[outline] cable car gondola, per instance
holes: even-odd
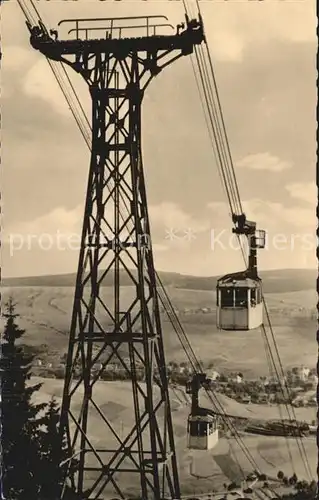
[[[257,328],[263,324],[263,311],[262,280],[259,278],[257,270],[257,248],[265,248],[265,231],[260,230],[256,232],[256,223],[247,221],[244,213],[240,216],[233,215],[233,221],[237,224],[233,232],[239,235],[243,234],[248,237],[249,249],[248,266],[247,270],[240,272],[225,275],[218,280],[216,290],[217,316],[217,328],[224,330],[231,330],[235,331],[244,330],[251,330]]]
[[[218,429],[217,420],[215,416],[209,415],[194,415],[190,414],[188,418],[188,448],[196,450],[209,450],[215,447],[218,442],[219,437],[218,434]]]
[[[201,387],[209,385],[209,380],[204,373],[200,373],[194,375],[191,381],[186,385],[186,392],[192,395],[192,402],[191,413],[188,418],[187,429],[187,446],[189,449],[200,450],[209,450],[213,448],[217,445],[219,439],[218,424],[218,419],[216,414],[211,410],[199,407],[199,391]]]

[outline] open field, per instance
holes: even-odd
[[[264,293],[281,293],[306,290],[315,289],[317,275],[316,270],[302,269],[284,269],[280,270],[261,271],[259,274],[263,281]],[[185,290],[205,290],[210,291],[215,289],[218,277],[209,277],[188,276],[170,272],[159,272],[158,274],[163,285]],[[2,285],[13,287],[21,286],[32,287],[36,286],[47,287],[73,287],[77,276],[73,273],[68,274],[39,276],[18,278],[2,278]],[[113,286],[114,280],[111,270],[102,281],[102,286]],[[123,273],[121,280],[122,286],[133,284],[126,273]]]
[[[213,363],[218,371],[241,371],[247,376],[256,377],[268,374],[263,338],[259,330],[247,332],[223,332],[216,329],[215,296],[214,289],[217,278],[194,278],[166,273],[162,280],[197,357],[206,363]],[[285,369],[304,364],[313,368],[317,360],[316,327],[316,311],[317,295],[315,289],[316,272],[276,271],[268,273],[264,280],[265,297],[281,358]],[[67,349],[68,336],[74,293],[74,274],[60,277],[27,278],[23,280],[7,280],[3,289],[3,300],[12,295],[17,305],[17,311],[20,315],[20,324],[27,332],[23,340],[26,344],[39,347],[47,357],[57,361]],[[234,439],[221,438],[216,448],[208,452],[194,452],[186,448],[186,425],[189,409],[181,390],[174,390],[171,395],[175,436],[183,494],[190,495],[222,488],[223,483],[242,478],[238,462],[246,475],[254,469]],[[295,439],[289,439],[289,451],[286,439],[244,434],[242,438],[260,469],[267,474],[275,476],[280,468],[288,476],[293,473],[289,453],[293,456],[294,469],[300,479],[306,476]],[[132,429],[132,390],[129,382],[97,382],[94,393],[99,407],[117,427],[119,435],[125,435]],[[223,395],[218,395],[225,412],[231,415],[253,419],[279,419],[280,415],[278,406],[243,405]],[[187,361],[174,330],[163,311],[162,320],[167,361]],[[89,434],[92,442],[108,445],[109,436],[97,414],[91,413]],[[63,381],[54,379],[43,379],[43,386],[37,397],[47,401],[53,394],[60,402]],[[314,478],[317,459],[317,450],[315,436],[303,440]],[[296,418],[310,422],[315,418],[315,408],[295,408]],[[127,496],[136,493],[138,486],[132,477],[126,475],[117,479],[127,485]],[[130,302],[134,289],[128,285],[121,288],[121,299],[123,307]],[[112,305],[113,293],[111,286],[103,286],[102,295],[108,305]],[[82,397],[80,391],[73,400],[73,411],[79,410]],[[203,406],[212,407],[203,395],[201,402]]]
[[[186,333],[197,356],[205,362],[214,362],[216,369],[227,371],[239,370],[248,375],[266,375],[268,371],[264,350],[264,344],[260,330],[245,332],[227,332],[216,330],[215,293],[211,291],[182,289],[169,286],[166,289],[176,310]],[[74,291],[72,287],[4,287],[3,298],[12,295],[17,303],[17,310],[21,317],[21,326],[28,331],[23,342],[38,346],[45,344],[49,345],[50,352],[59,356],[66,351]],[[310,367],[315,367],[317,352],[315,336],[316,328],[316,290],[311,290],[265,294],[271,320],[280,354],[285,368],[304,364]],[[179,341],[165,313],[162,313],[162,321],[167,361],[186,361],[185,354],[181,349]],[[124,309],[134,292],[133,287],[122,287],[121,298]],[[111,287],[104,287],[101,292],[107,304],[112,304],[113,296]]]
[[[199,493],[214,489],[220,489],[223,483],[242,478],[238,462],[247,475],[253,468],[234,439],[221,439],[216,448],[207,452],[191,451],[186,448],[186,425],[189,408],[181,403],[172,391],[171,396],[175,437],[178,456],[181,483],[184,494]],[[95,387],[95,400],[98,404],[101,411],[107,414],[120,436],[126,436],[132,427],[132,413],[130,402],[132,395],[130,382],[98,382]],[[293,472],[289,460],[289,455],[286,438],[242,435],[243,440],[260,469],[271,476],[275,476],[280,469],[290,476]],[[246,407],[224,396],[220,396],[220,401],[226,411],[240,416],[261,417],[263,408],[253,405]],[[109,433],[102,432],[105,428],[97,414],[92,412],[90,419],[90,438],[93,443],[99,443],[99,447],[111,445]],[[47,401],[53,394],[59,401],[62,391],[62,381],[57,380],[43,379],[43,386],[37,398]],[[315,477],[317,458],[317,450],[315,436],[303,439],[313,477]],[[293,458],[294,468],[299,478],[305,477],[305,469],[300,458],[297,444],[294,439],[289,439],[289,448]],[[117,480],[127,482],[127,494],[133,494],[136,489],[134,479],[125,475]],[[297,418],[311,419],[315,409],[296,409]],[[73,401],[73,412],[79,410],[81,402],[81,394],[77,393],[76,397]],[[267,418],[278,418],[278,408],[269,406]],[[201,404],[208,405],[204,397]],[[34,378],[35,383],[42,379]]]

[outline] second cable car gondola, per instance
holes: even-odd
[[[187,448],[195,450],[209,450],[215,447],[218,443],[219,438],[218,423],[218,417],[212,410],[205,408],[199,406],[199,390],[203,387],[209,388],[210,381],[204,373],[196,373],[186,385],[186,392],[192,396],[191,413],[188,418],[187,429]]]
[[[209,450],[213,448],[217,445],[219,437],[218,434],[218,430],[217,417],[210,415],[189,415],[188,420],[188,441],[187,445],[189,449],[200,450]]]
[[[257,249],[265,248],[265,231],[260,230],[256,231],[256,223],[247,221],[244,214],[237,216],[233,215],[233,220],[237,226],[232,230],[235,234],[247,236],[249,249],[248,266],[245,271],[225,275],[218,280],[216,289],[217,319],[217,327],[223,330],[251,330],[257,328],[263,324],[263,313],[262,280],[258,277],[257,264]]]

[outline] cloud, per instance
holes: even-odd
[[[3,72],[10,71],[15,71],[19,72],[23,71],[33,63],[35,58],[35,53],[31,50],[20,46],[10,45],[6,45],[1,62],[1,68]]]
[[[254,217],[260,227],[263,223],[267,229],[267,227],[276,229],[281,232],[285,232],[291,228],[302,228],[307,230],[307,228],[313,228],[315,223],[315,214],[313,210],[307,208],[295,207],[288,207],[278,202],[266,202],[259,199],[253,199],[243,203],[244,209],[247,213],[248,218]]]
[[[254,220],[257,224],[257,228],[279,233],[290,233],[297,230],[303,229],[305,232],[314,230],[316,222],[315,214],[313,210],[309,208],[293,207],[288,207],[278,202],[269,202],[259,199],[251,199],[242,202],[243,208],[248,220]],[[213,202],[208,204],[208,207],[211,211],[213,221],[217,221],[218,228],[221,227],[232,228],[232,223],[229,214],[229,209],[227,203]]]
[[[151,227],[156,269],[179,272],[188,274],[215,275],[235,271],[242,268],[243,264],[237,241],[231,233],[231,222],[227,204],[220,202],[210,202],[205,219],[196,218],[186,213],[177,205],[168,202],[149,207],[153,223]],[[71,209],[60,207],[25,224],[11,228],[14,238],[10,240],[10,245],[4,245],[5,275],[47,274],[49,269],[51,273],[69,272],[76,269],[83,213],[83,206],[78,206]],[[307,209],[289,208],[280,203],[271,203],[256,199],[243,201],[243,207],[249,219],[257,221],[257,227],[267,231],[267,248],[260,252],[259,259],[260,269],[266,269],[290,267],[314,267],[315,251],[315,215],[313,210]],[[203,229],[202,233],[195,234],[190,244],[182,237],[173,241],[166,239],[163,231],[164,223]],[[314,222],[311,227],[311,216]]]
[[[268,36],[275,37],[290,41],[299,43],[308,42],[315,42],[316,38],[316,15],[315,4],[309,0],[298,3],[296,2],[291,4],[289,8],[289,12],[287,12],[287,7],[284,3],[278,2],[272,3],[268,12],[271,11],[269,26],[267,26]],[[287,15],[287,23],[283,22],[283,20]],[[260,28],[260,25],[255,27],[255,29]],[[255,7],[259,7],[258,3]]]
[[[42,55],[41,58],[34,64],[31,67],[24,77],[24,82],[23,91],[29,96],[43,99],[53,106],[56,111],[63,116],[73,118],[67,102],[48,63]],[[86,113],[90,111],[90,101],[88,89],[85,84],[78,75],[64,64],[63,66],[67,72],[69,78],[76,91],[78,97]],[[64,73],[61,69],[61,65],[54,61],[52,63],[55,70],[63,84],[68,96],[72,95],[72,103],[74,100],[72,91]]]
[[[150,207],[149,208],[149,214],[151,225],[167,229],[186,230],[189,228],[197,232],[205,231],[209,226],[209,222],[197,219],[184,211],[176,204],[171,202],[164,202]]]
[[[156,251],[164,251],[168,243],[167,233],[171,230],[184,231],[191,230],[196,237],[189,240],[198,238],[200,234],[205,234],[214,229],[225,229],[231,231],[232,225],[228,204],[221,202],[212,202],[208,204],[208,212],[204,218],[197,218],[183,211],[178,205],[168,202],[149,206],[152,236]],[[278,202],[268,202],[258,199],[251,199],[242,202],[244,211],[248,219],[256,221],[258,228],[277,233],[289,233],[297,231],[312,231],[316,224],[315,213],[311,208],[288,207]],[[31,221],[19,224],[7,229],[4,226],[4,236],[9,234],[21,235],[24,239],[32,236],[40,238],[43,234],[53,236],[60,235],[60,237],[80,236],[82,228],[83,210],[82,204],[68,210],[64,207],[59,207]],[[106,219],[113,220],[112,210],[107,210]]]
[[[81,234],[81,225],[82,223],[81,218],[83,215],[83,205],[68,210],[63,207],[58,207],[46,214],[25,223],[17,224],[9,230],[4,229],[4,234],[19,235],[25,238],[29,238],[33,236],[37,237],[41,237],[43,234],[53,236],[59,234],[67,237],[76,234]]]
[[[288,9],[286,3],[274,2],[253,3],[238,2],[223,2],[219,4],[212,2],[202,2],[201,7],[204,20],[205,30],[212,55],[215,60],[234,61],[239,61],[243,58],[245,50],[254,45],[267,43],[271,40],[278,40],[298,43],[311,42],[316,43],[316,12],[313,3],[308,0],[299,3],[290,3]]]
[[[241,168],[245,168],[253,170],[267,170],[273,172],[280,172],[291,168],[292,164],[268,153],[257,153],[259,154],[249,155],[237,162],[236,166]]]
[[[253,176],[250,168],[240,170],[240,182],[244,200],[254,196],[282,203],[272,208],[256,204],[257,216],[247,211],[247,215],[266,230],[272,223],[275,231],[304,231],[301,225],[308,216],[298,210],[287,212],[289,195],[284,186],[295,180],[308,180],[315,148],[314,140],[315,64],[315,6],[309,6],[309,0],[298,2],[203,2],[201,6],[220,93],[227,131],[235,158],[241,159],[255,153],[268,151],[282,159],[294,161],[293,170],[284,170],[280,184],[265,171]],[[23,45],[36,63],[42,61],[43,78],[38,74],[39,86],[35,85],[32,63],[19,71],[7,71],[8,90],[16,92],[7,102],[5,135],[7,166],[4,170],[8,206],[5,222],[23,219],[35,220],[36,216],[57,206],[75,206],[81,202],[87,174],[87,151],[44,56],[30,48],[23,18],[15,3],[7,2],[3,27],[6,40],[2,39],[4,55],[7,46]],[[155,205],[166,199],[175,202],[179,212],[187,212],[176,225],[201,227],[207,225],[201,208],[211,200],[223,199],[219,181],[210,154],[211,150],[202,125],[203,120],[188,58],[183,58],[158,76],[148,89],[149,103],[145,101],[143,127],[148,199]],[[183,265],[192,274],[205,267],[203,249],[209,243],[208,233],[202,233],[183,255],[165,239],[165,225],[161,219],[165,207],[157,205],[157,219],[150,206],[151,226],[154,244],[169,245],[171,251],[159,253],[161,269]],[[54,28],[61,17],[89,17],[93,6],[85,2],[65,2],[62,11],[55,9],[52,2],[41,2],[40,11],[50,19],[49,27]],[[20,251],[21,269],[35,274],[53,269],[58,272],[72,265],[71,259],[63,265],[61,253],[41,263],[36,253],[31,267],[30,252],[23,256]],[[129,8],[128,15],[138,8],[147,10],[147,14],[158,14],[158,2],[149,1],[140,6],[126,2],[109,2],[110,15],[121,15]],[[184,18],[182,2],[168,2],[163,5],[173,26]],[[225,205],[225,217],[221,218],[221,205],[217,211],[206,211],[212,227],[230,227],[231,222]],[[224,254],[219,258],[206,257],[216,268],[207,267],[207,273],[220,272],[219,268],[227,258]],[[21,199],[29,198],[28,203],[9,203],[17,189]],[[58,228],[66,233],[74,231],[62,226],[63,213],[51,230]],[[26,77],[33,99],[19,89]],[[70,70],[77,92],[82,81],[80,76]],[[103,17],[103,2],[95,2],[96,16]],[[296,213],[301,219],[298,226],[287,223]],[[176,81],[183,81],[182,92],[174,93]],[[64,178],[73,175],[71,191]],[[13,259],[9,266],[16,274],[18,266]],[[288,264],[281,252],[279,262],[283,267]],[[37,221],[40,232],[49,223]],[[264,116],[271,106],[274,114],[271,118]],[[89,99],[89,92],[85,89],[84,105]],[[267,100],[261,110],[260,103],[264,96]],[[175,127],[177,122],[183,122],[185,126]],[[79,229],[83,214],[82,209],[79,218]],[[201,246],[200,236],[207,241]],[[292,197],[289,204],[298,203]],[[265,208],[265,223],[261,217]],[[242,64],[233,64],[241,58]],[[60,106],[59,114],[53,112]],[[171,206],[168,211],[173,219]]]
[[[312,204],[315,204],[317,200],[317,188],[314,182],[307,183],[294,183],[288,184],[285,188],[289,193],[292,198],[296,198],[300,200],[308,202]]]
[[[4,228],[4,235],[7,240],[10,234],[12,237],[20,237],[25,241],[34,238],[46,237],[49,235],[51,239],[65,239],[75,237],[80,237],[81,233],[84,208],[82,204],[70,209],[63,207],[58,207],[51,211],[41,216],[27,222],[18,224],[10,228]],[[173,203],[165,202],[158,205],[150,205],[149,209],[154,247],[154,251],[164,252],[167,248],[164,240],[169,240],[168,233],[170,230],[177,231],[186,231],[189,229],[197,233],[207,230],[209,226],[208,221],[204,221],[197,219],[186,213],[177,205]],[[114,220],[114,214],[113,207],[111,206],[106,209],[105,220]],[[122,230],[122,237],[127,236],[126,230]],[[109,232],[107,227],[104,227],[106,236]],[[123,217],[127,214],[123,212]]]
[[[149,207],[149,213],[152,237],[153,241],[162,243],[170,250],[174,249],[180,253],[187,253],[190,248],[194,248],[198,244],[198,240],[204,235],[209,233],[210,224],[208,218],[198,218],[191,215],[180,208],[177,204],[170,202],[165,202]]]
[[[1,99],[9,99],[14,94],[16,85],[15,84],[19,73],[24,75],[26,72],[34,62],[35,58],[35,54],[31,51],[21,46],[11,45],[6,45],[3,51],[1,63],[1,68],[2,72],[1,77]]]
[[[208,35],[209,45],[210,45],[212,54],[215,60],[224,61],[228,61],[237,62],[241,61],[245,44],[244,40],[237,34],[232,31],[228,28],[227,30],[218,28],[211,31]]]
[[[24,86],[24,91],[28,96],[40,98],[46,100],[54,107],[56,111],[65,116],[70,116],[70,112],[64,97],[46,60],[44,59],[38,61],[30,68],[25,77]]]
[[[300,267],[315,268],[315,249],[317,245],[315,232],[316,222],[315,211],[309,208],[290,207],[278,202],[268,202],[258,199],[250,199],[242,202],[248,220],[257,222],[257,229],[262,229],[266,231],[266,248],[259,252],[259,261],[260,269],[289,268]],[[237,259],[236,265],[240,265],[240,252],[234,250],[240,249],[235,235],[231,233],[232,223],[228,214],[229,210],[227,204],[215,203],[209,203],[212,219],[211,239],[214,250],[222,250],[225,262],[233,262]]]

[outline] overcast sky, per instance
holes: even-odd
[[[269,232],[268,248],[260,252],[259,269],[290,268],[316,268],[315,242],[316,82],[316,19],[314,1],[219,2],[212,0],[201,3],[210,51],[214,62],[224,116],[242,200],[248,217]],[[23,16],[15,1],[3,3],[1,27],[2,45],[2,164],[3,226],[2,276],[24,276],[76,271],[78,253],[76,248],[57,248],[57,234],[66,237],[80,232],[89,161],[89,153],[44,57],[30,47]],[[209,141],[189,57],[185,57],[164,70],[152,83],[145,96],[143,118],[143,148],[149,206],[157,269],[197,275],[214,275],[242,268],[240,254],[231,238],[228,209]],[[62,18],[165,14],[174,26],[183,20],[182,2],[115,2],[60,2],[35,2],[47,25],[53,29]],[[87,89],[79,76],[70,74],[87,110],[91,109]],[[179,230],[179,235],[187,234],[188,228],[192,228],[194,239],[181,238],[171,241],[167,236],[170,229]]]

